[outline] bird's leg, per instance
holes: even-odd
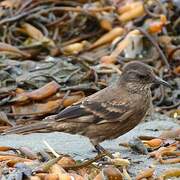
[[[91,142],[95,148],[97,150],[98,154],[105,154],[111,158],[113,159],[113,157],[111,153],[105,149],[98,143],[95,141],[91,140]]]
[[[98,153],[99,154],[105,154],[111,158],[112,160],[113,158],[112,154],[101,146],[101,145],[98,144],[94,146]]]

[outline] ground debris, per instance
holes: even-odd
[[[176,119],[180,119],[180,104],[179,100],[180,92],[180,46],[179,29],[180,19],[179,15],[180,7],[179,1],[153,0],[127,0],[89,1],[79,0],[75,1],[41,0],[1,0],[0,5],[0,107],[0,133],[17,125],[31,124],[35,122],[40,121],[50,115],[55,115],[66,107],[78,102],[87,96],[106,87],[117,80],[125,63],[135,60],[141,61],[152,66],[156,74],[169,83],[173,89],[156,86],[152,87],[153,103],[156,111]],[[27,177],[33,180],[46,179],[70,178],[79,179],[100,179],[112,177],[119,179],[129,179],[128,166],[131,166],[131,161],[121,158],[111,160],[100,163],[103,158],[99,157],[87,161],[77,162],[72,158],[61,155],[55,158],[53,153],[41,152],[36,154],[26,147],[16,149],[12,147],[0,147],[0,170],[1,179],[21,179]],[[173,130],[168,130],[159,137],[141,137],[133,139],[129,142],[121,143],[125,147],[130,147],[133,153],[138,153],[152,156],[157,162],[162,164],[179,163],[179,129]],[[51,168],[45,172],[38,172],[32,173],[35,167],[40,167],[43,163],[51,162]],[[159,176],[159,180],[169,176],[178,176],[180,171],[172,169]],[[155,169],[150,167],[145,173],[152,175]]]

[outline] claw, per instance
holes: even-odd
[[[105,154],[112,159],[114,158],[112,154],[101,146],[102,145],[97,144],[96,146],[95,144],[95,148],[98,152],[98,154]]]

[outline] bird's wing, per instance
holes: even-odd
[[[82,122],[97,123],[103,123],[111,121],[120,121],[129,116],[131,111],[128,110],[130,109],[129,106],[131,105],[125,102],[121,102],[117,103],[113,102],[102,102],[94,101],[87,99],[86,99],[79,104],[75,105],[74,105],[65,109],[58,114],[55,118],[55,121],[66,121],[70,120],[77,121],[77,122],[84,117],[84,121]]]
[[[81,122],[83,118],[83,122],[95,123],[99,123],[112,121],[119,121],[123,120],[129,116],[131,113],[132,115],[131,108],[133,103],[132,102],[130,97],[128,97],[127,92],[122,90],[124,89],[119,87],[115,88],[108,87],[86,98],[79,103],[71,106],[67,108],[62,111],[56,116],[54,120],[57,121],[74,121]]]

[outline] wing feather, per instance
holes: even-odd
[[[58,114],[55,118],[56,121],[63,121],[75,119],[78,121],[78,118],[81,118],[81,120],[83,116],[89,116],[94,117],[93,120],[94,123],[106,122],[113,121],[121,120],[121,117],[124,117],[129,108],[128,104],[125,103],[119,104],[105,102],[101,102],[86,100],[85,99],[82,103],[74,105],[65,109]],[[88,119],[87,117],[87,122],[90,122],[92,123],[92,117],[90,121],[88,121]]]

